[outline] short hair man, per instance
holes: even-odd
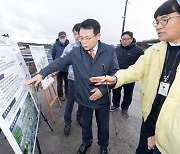
[[[87,19],[81,23],[81,26],[79,34],[81,43],[79,47],[74,48],[65,56],[50,64],[39,72],[39,74],[32,78],[32,79],[26,83],[29,84],[36,82],[36,85],[45,77],[50,73],[56,71],[57,69],[66,67],[68,65],[72,64],[74,70],[75,80],[75,98],[78,103],[83,106],[82,119],[83,119],[82,126],[82,143],[78,149],[77,153],[82,154],[86,153],[86,150],[90,147],[93,140],[92,125],[93,112],[95,111],[96,120],[98,129],[98,143],[101,150],[101,154],[107,154],[107,149],[109,142],[109,117],[110,101],[107,88],[105,85],[97,86],[90,82],[89,78],[93,76],[104,75],[104,73],[108,75],[113,75],[118,69],[118,64],[116,55],[114,50],[112,46],[105,44],[100,41],[100,24],[96,20],[92,19]]]
[[[64,133],[66,136],[69,135],[71,128],[72,119],[71,117],[73,109],[73,107],[75,99],[74,93],[75,93],[74,89],[74,84],[75,80],[74,73],[72,65],[70,65],[68,71],[68,90],[66,106],[64,114],[64,122],[65,124],[64,129]],[[74,25],[72,31],[74,35],[75,43],[74,43],[67,45],[62,54],[61,57],[63,57],[67,54],[74,48],[79,46],[80,45],[79,38],[80,23],[78,23]],[[81,117],[82,109],[81,105],[78,105],[78,110],[76,114],[77,120],[80,126],[82,125],[82,119]]]
[[[126,31],[122,33],[121,38],[121,42],[120,46],[116,47],[115,49],[120,69],[125,69],[127,68],[136,62],[139,57],[144,54],[142,49],[138,46],[136,45],[136,41],[134,37],[133,38],[133,33],[129,31]],[[122,86],[115,89],[113,89],[113,100],[112,98],[113,106],[111,107],[111,111],[116,111],[114,110],[119,109],[120,105],[121,93],[122,88],[124,89],[123,102],[122,100],[121,107],[121,112],[127,119],[129,116],[128,110],[132,101],[133,91],[135,84],[135,82],[131,83],[130,83],[122,85]]]

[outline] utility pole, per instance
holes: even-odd
[[[122,34],[124,31],[125,24],[126,16],[127,6],[128,0],[126,0],[125,4],[124,15],[122,18],[123,18],[123,23],[122,30]]]

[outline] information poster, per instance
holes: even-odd
[[[29,48],[30,46],[30,49],[35,65],[38,72],[42,69],[48,65],[48,61],[47,56],[44,49],[44,46],[31,46],[30,44]],[[54,79],[50,76],[52,75],[48,75],[45,79],[41,81],[43,88],[44,89],[46,89],[52,82],[53,84]]]
[[[25,78],[25,80],[27,80],[31,79],[31,75],[30,74],[27,66],[22,55],[18,45],[17,44],[17,43],[12,40],[9,39],[13,52],[16,54],[17,61],[19,64],[19,65],[21,68],[23,75]],[[33,86],[31,86],[30,89],[33,96],[35,100],[35,102],[38,102],[38,97],[36,88]]]
[[[17,45],[13,45],[9,38],[0,37],[0,127],[8,140],[15,153],[20,154],[27,154],[34,153],[37,132],[39,119],[39,112],[34,98],[29,87],[25,85],[26,80],[30,78],[25,67],[21,65],[23,63],[18,56],[16,50]]]

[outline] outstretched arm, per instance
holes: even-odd
[[[36,86],[42,81],[43,77],[42,75],[38,74],[31,79],[26,82],[27,85],[30,85],[35,82],[35,86]]]
[[[117,81],[117,77],[115,76],[110,76],[106,75],[108,76],[103,76],[91,77],[90,80],[91,82],[95,82],[96,84],[94,85],[103,85],[110,84],[108,85],[115,84]]]

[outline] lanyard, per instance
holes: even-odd
[[[177,52],[173,63],[171,68],[170,69],[168,74],[167,71],[167,63],[169,56],[169,51],[170,53],[169,49],[168,49],[165,60],[165,64],[164,73],[164,82],[168,82],[170,76],[172,72],[174,67],[175,67],[175,64],[180,52],[180,50],[177,51],[179,52]]]

